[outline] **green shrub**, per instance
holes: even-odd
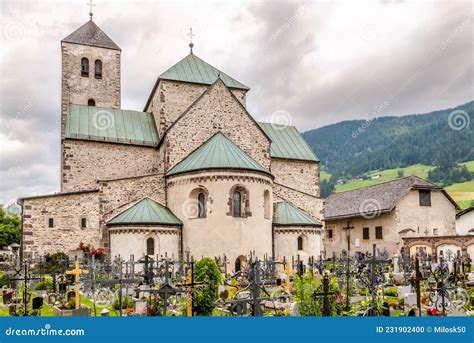
[[[132,308],[135,306],[135,302],[134,301],[131,297],[123,295],[122,296],[122,309]],[[120,308],[119,300],[120,300],[119,296],[115,296],[114,299],[113,307],[115,310],[119,310]]]
[[[43,290],[51,292],[53,291],[52,279],[48,279],[35,285],[34,289],[37,290]]]
[[[398,288],[394,286],[390,286],[392,287],[386,287],[384,290],[384,294],[385,296],[398,297]]]
[[[215,306],[215,302],[218,298],[218,288],[222,281],[222,275],[219,267],[213,259],[206,257],[195,263],[194,268],[194,278],[196,282],[201,282],[204,284],[195,290],[193,304],[193,312],[199,316],[211,316]]]

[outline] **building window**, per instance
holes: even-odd
[[[86,77],[90,76],[89,75],[89,60],[85,57],[81,59],[81,76]]]
[[[88,106],[95,106],[95,100],[91,98],[92,99],[88,99]]]
[[[301,236],[300,235],[297,239],[297,247],[298,251],[302,251],[303,249],[303,237]]]
[[[376,228],[375,226],[375,238],[378,239],[383,239],[382,227],[381,226],[377,226]]]
[[[420,206],[431,206],[431,191],[429,190],[419,190],[419,202]]]
[[[146,247],[147,255],[154,255],[155,251],[155,243],[153,238],[148,238],[146,242]]]
[[[95,60],[95,78],[98,79],[102,79],[102,64],[101,60]]]
[[[327,237],[328,239],[332,239],[333,237],[333,229],[329,229],[327,232]]]
[[[242,216],[241,209],[241,204],[242,196],[240,192],[239,191],[235,191],[233,194],[233,216],[236,217],[240,217]]]
[[[80,227],[82,228],[86,228],[87,226],[87,219],[83,217],[83,218],[80,219]]]
[[[369,240],[370,238],[369,229],[368,227],[364,227],[363,230],[363,239],[365,240]]]
[[[231,188],[229,195],[229,199],[228,203],[229,207],[229,212],[227,212],[227,215],[235,217],[240,217],[244,218],[252,216],[251,215],[249,200],[249,195],[248,191],[244,186],[240,185],[236,185]]]
[[[198,194],[198,218],[205,218],[206,216],[206,198],[204,193],[202,192]]]
[[[435,228],[433,230],[433,235],[438,235],[438,230],[439,229]]]
[[[267,190],[265,190],[264,193],[264,218],[266,219],[270,219],[270,192]]]
[[[49,228],[53,228],[54,226],[54,218],[48,218],[48,226]]]
[[[234,268],[235,270],[235,272],[239,272],[241,269],[241,259],[239,258],[237,258],[235,262]]]

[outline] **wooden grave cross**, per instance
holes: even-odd
[[[66,274],[70,275],[74,275],[75,287],[75,308],[78,309],[80,308],[79,284],[79,282],[81,273],[87,274],[88,272],[89,271],[80,269],[80,266],[79,261],[76,260],[74,269],[69,271],[66,271]]]

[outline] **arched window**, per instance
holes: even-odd
[[[150,237],[150,238],[147,239],[146,244],[147,255],[154,255],[155,251],[155,244],[154,239]]]
[[[89,60],[85,57],[81,59],[81,76],[86,77],[90,76],[89,75]]]
[[[204,193],[202,192],[201,191],[198,195],[198,218],[205,218],[206,216],[206,198]]]
[[[270,219],[270,192],[267,190],[265,190],[264,193],[264,218],[266,219]]]
[[[302,251],[303,249],[303,237],[301,236],[300,235],[297,239],[297,247],[298,251]]]
[[[88,100],[88,106],[95,106],[95,100],[91,98],[89,99]]]
[[[98,79],[102,79],[102,64],[101,60],[95,60],[95,78]]]
[[[242,201],[242,196],[240,192],[239,191],[235,191],[233,194],[233,216],[236,217],[241,217],[242,215],[241,209]]]

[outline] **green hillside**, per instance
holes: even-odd
[[[344,121],[302,133],[305,139],[320,159],[322,169],[340,178],[351,178],[375,170],[397,169],[418,164],[433,166],[440,166],[448,164],[457,164],[474,160],[474,101],[453,108],[422,114],[416,114],[396,117],[389,116],[366,120],[356,120]],[[459,113],[458,122],[453,119],[453,113]],[[462,127],[455,127],[464,123]]]

